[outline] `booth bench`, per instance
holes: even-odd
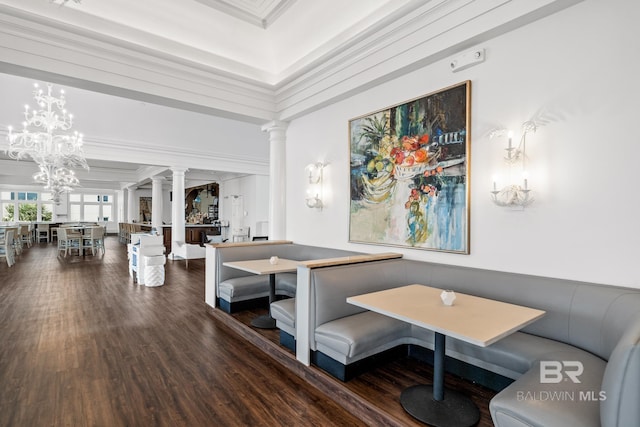
[[[263,259],[268,259],[274,256],[285,259],[303,261],[357,255],[361,254],[357,252],[314,246],[296,244],[290,241],[257,241],[246,242],[211,244],[205,244],[206,250],[206,283],[205,298],[207,303],[213,307],[218,307],[229,313],[261,306],[268,306],[269,288],[269,280],[268,276],[257,275],[226,266],[224,262]],[[276,277],[276,294],[282,297],[296,297],[297,279],[296,273],[278,273]]]
[[[491,414],[496,427],[568,425],[618,427],[640,424],[640,290],[565,280],[399,259],[386,260],[364,259],[358,263],[348,258],[331,262],[307,262],[298,267],[296,299],[273,302],[270,309],[284,337],[289,336],[289,345],[295,345],[297,360],[308,365],[312,362],[344,381],[357,373],[373,359],[399,353],[428,358],[429,349],[433,349],[433,332],[386,316],[368,311],[346,302],[347,297],[410,284],[421,284],[544,310],[546,316],[487,347],[480,347],[451,338],[446,341],[447,369],[453,368],[458,374],[501,390],[490,402]],[[554,369],[541,373],[541,366]]]

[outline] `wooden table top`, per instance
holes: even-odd
[[[300,261],[279,258],[277,264],[271,264],[269,259],[263,259],[239,261],[224,262],[223,265],[256,274],[261,275],[296,271]]]
[[[442,289],[421,285],[409,285],[347,298],[347,302],[361,307],[480,346],[485,347],[516,331],[542,317],[545,311],[455,292],[456,298],[452,306],[445,306],[440,297]]]

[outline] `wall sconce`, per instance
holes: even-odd
[[[526,155],[526,135],[529,133],[535,133],[536,129],[535,123],[531,121],[523,122],[521,139],[517,146],[513,146],[513,132],[508,132],[508,144],[504,161],[508,168],[508,173],[507,184],[499,190],[497,186],[497,177],[493,178],[493,188],[491,192],[491,196],[494,203],[499,206],[504,207],[524,208],[534,201],[531,191],[528,184],[528,175],[526,167],[527,156]],[[491,133],[490,138],[504,135],[505,130],[499,130]]]
[[[325,164],[321,162],[318,162],[307,165],[305,169],[308,178],[306,194],[306,207],[322,209],[323,205],[322,198],[322,192],[323,170]]]

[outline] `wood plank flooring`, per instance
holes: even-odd
[[[294,360],[292,354],[278,346],[275,331],[257,331],[245,325],[241,319],[207,308],[204,302],[204,261],[191,261],[187,270],[184,261],[167,262],[165,287],[149,288],[134,284],[127,271],[126,248],[109,236],[105,256],[71,257],[63,261],[56,256],[55,246],[42,243],[25,250],[13,268],[0,263],[0,426],[310,426],[419,425],[405,414],[398,402],[399,391],[404,387],[431,377],[429,366],[410,360],[401,360],[345,383],[334,380],[316,369],[303,367],[297,362],[289,368],[286,361]],[[461,387],[477,401],[482,413],[481,426],[491,426],[487,403],[493,394],[485,389],[463,381],[447,378],[455,387]],[[367,408],[367,400],[376,401],[376,406]],[[251,334],[255,339],[245,339],[242,334]]]

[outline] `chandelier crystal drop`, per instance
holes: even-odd
[[[48,83],[46,92],[35,83],[34,97],[38,107],[32,108],[25,104],[23,129],[15,133],[10,126],[8,135],[9,145],[6,153],[12,158],[18,160],[30,158],[38,165],[40,171],[33,176],[36,182],[45,184],[45,189],[51,191],[54,202],[59,203],[61,195],[73,189],[79,182],[73,171],[76,167],[90,170],[83,153],[83,135],[77,132],[70,132],[73,122],[73,115],[66,111],[64,90],[60,90],[58,98],[53,93],[53,87]]]

